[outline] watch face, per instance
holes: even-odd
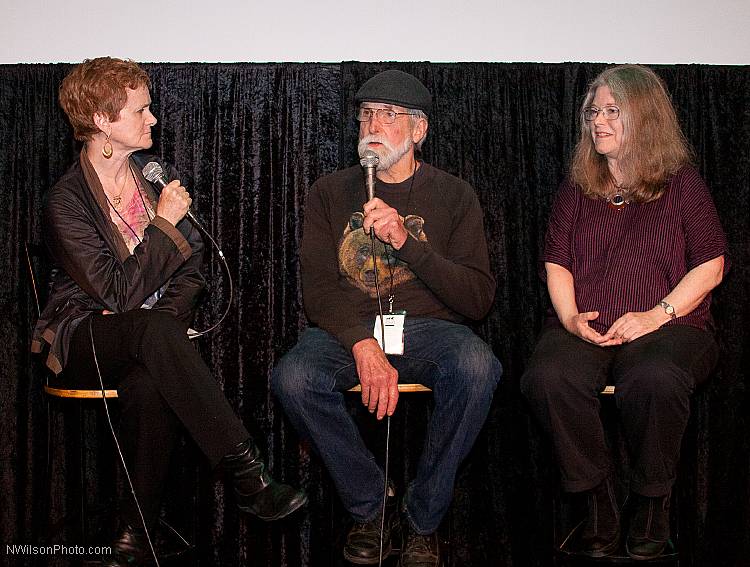
[[[675,316],[675,310],[673,306],[664,301],[662,301],[661,303],[660,301],[660,306],[664,309],[665,313],[673,317]]]

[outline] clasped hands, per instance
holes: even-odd
[[[671,318],[658,306],[648,311],[640,312],[630,312],[626,313],[616,320],[605,333],[601,334],[589,326],[589,322],[598,318],[600,312],[596,311],[579,313],[564,322],[566,330],[584,340],[593,344],[604,347],[619,345],[633,341],[638,338],[655,331]]]
[[[394,249],[399,250],[403,245],[408,237],[408,233],[404,225],[404,219],[399,215],[397,210],[391,207],[379,198],[374,198],[363,205],[364,218],[363,229],[368,235],[373,228],[376,237],[383,242],[391,245]]]

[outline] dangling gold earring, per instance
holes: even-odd
[[[104,145],[102,148],[102,154],[105,159],[109,159],[111,158],[113,154],[113,150],[112,146],[110,142],[110,134],[106,134],[106,140]]]

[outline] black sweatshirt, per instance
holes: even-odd
[[[393,310],[407,310],[407,317],[428,317],[458,322],[482,318],[490,308],[494,298],[495,282],[490,270],[481,209],[474,191],[468,183],[422,162],[414,177],[396,185],[377,181],[376,196],[399,211],[411,235],[399,251],[377,241],[380,292],[384,310],[388,310],[388,296],[392,292],[395,297]],[[309,321],[334,335],[348,349],[361,340],[371,337],[378,308],[371,268],[370,240],[361,227],[361,210],[366,198],[363,172],[358,165],[321,178],[312,186],[306,204],[301,259],[304,307]]]

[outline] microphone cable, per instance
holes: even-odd
[[[93,329],[92,316],[88,316],[88,329],[93,358],[100,385],[102,398],[104,405],[107,420],[115,445],[121,463],[137,510],[142,523],[147,541],[156,566],[159,567],[159,563],[147,525],[136,493],[131,478],[121,447],[112,422],[107,400],[105,388],[97,357],[93,333]]]
[[[212,245],[216,250],[227,279],[229,291],[229,295],[225,309],[220,318],[215,323],[204,330],[200,331],[196,331],[192,329],[188,329],[188,335],[191,340],[207,334],[211,332],[221,325],[227,316],[231,308],[233,301],[233,279],[225,256],[219,245],[208,230],[191,214],[190,220],[198,230],[208,238]]]
[[[205,330],[199,331],[188,329],[188,336],[191,340],[210,333],[223,323],[231,308],[233,300],[233,278],[223,251],[212,235],[189,209],[185,216],[202,235],[206,236],[216,250],[227,278],[229,290],[229,295],[226,307],[219,320]],[[157,162],[153,161],[147,164],[141,172],[146,180],[150,182],[158,197],[161,191],[157,191],[155,185],[162,189],[167,183],[161,166]],[[141,244],[142,240],[133,228],[123,217],[105,193],[105,198],[113,211]],[[139,184],[131,167],[131,174],[136,185],[138,194],[150,220],[152,220],[150,213]]]
[[[189,208],[185,216],[186,216],[199,231],[208,238],[212,245],[216,250],[223,267],[228,280],[229,290],[229,296],[225,310],[217,322],[206,329],[201,331],[189,330],[188,334],[191,339],[197,338],[209,333],[216,329],[224,320],[230,311],[233,300],[233,279],[223,252],[209,231],[203,225]],[[169,183],[161,165],[155,161],[150,161],[142,168],[141,172],[145,179],[152,184],[154,188],[158,187],[157,195],[161,194],[161,190]]]
[[[390,415],[386,415],[386,449],[384,469],[384,486],[379,538],[379,545],[378,566],[382,567],[386,508],[387,504],[388,489],[389,452],[390,434]],[[370,226],[370,247],[378,309],[381,335],[381,347],[385,356],[385,333],[384,316],[382,304],[382,299],[379,286],[379,276],[375,246],[376,237],[374,227]],[[375,168],[379,161],[379,156],[372,150],[368,150],[361,156],[360,165],[365,169],[365,183],[368,203],[375,195]],[[391,280],[391,292],[392,290],[392,278]],[[368,401],[370,395],[368,391]]]
[[[120,444],[112,422],[102,375],[99,366],[93,334],[92,319],[90,315],[88,325],[90,342],[94,363],[99,381],[102,398],[108,425],[133,498],[134,503],[138,512],[151,553],[156,567],[160,567],[151,536],[146,523]],[[201,331],[189,329],[187,333],[190,340],[195,339],[211,332],[221,324],[229,313],[233,299],[233,279],[225,255],[212,235],[192,213],[188,212],[187,217],[200,232],[207,237],[216,250],[227,277],[229,289],[229,297],[226,308],[218,321],[206,329]],[[108,203],[120,219],[134,235],[140,244],[142,241],[135,231],[114,206],[105,193]],[[137,192],[148,215],[148,208],[134,174],[131,168],[131,173],[136,182]],[[186,543],[180,534],[180,538]],[[173,531],[175,529],[168,526]]]
[[[379,557],[378,566],[382,567],[385,523],[385,519],[389,486],[389,466],[391,419],[391,415],[386,415],[386,440],[384,470],[384,491],[381,512],[381,520],[379,544]],[[382,304],[382,300],[379,285],[379,274],[377,264],[377,256],[375,250],[375,236],[374,229],[372,226],[370,230],[371,248],[371,254],[373,265],[374,278],[380,321],[382,344],[382,348],[385,355],[385,333],[384,316]],[[408,209],[417,168],[416,160],[414,160],[412,174],[409,189],[407,205]],[[393,275],[391,270],[391,286],[393,279]],[[391,267],[389,262],[389,272]]]
[[[378,566],[382,567],[384,538],[385,520],[388,492],[389,464],[389,454],[390,434],[391,416],[386,413],[386,441],[384,471],[384,491],[381,512],[381,519],[379,543],[379,559]],[[371,255],[373,263],[374,279],[376,291],[381,332],[382,347],[385,355],[385,336],[384,315],[382,305],[382,300],[379,285],[379,277],[375,247],[375,236],[374,227],[370,227]]]

